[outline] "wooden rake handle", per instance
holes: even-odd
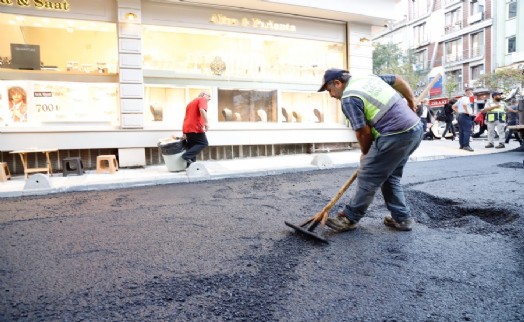
[[[303,224],[300,226],[304,226],[308,224],[313,221],[318,223],[319,221],[323,226],[327,220],[331,208],[335,205],[342,195],[346,192],[350,185],[354,182],[357,177],[358,170],[355,171],[338,192],[324,208],[319,212]]]

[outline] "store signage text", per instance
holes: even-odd
[[[277,31],[296,32],[296,25],[277,23],[271,20],[264,21],[264,20],[257,18],[249,18],[245,17],[240,19],[235,18],[231,18],[221,14],[212,14],[210,21],[215,24],[222,25],[231,26],[248,27],[252,28],[270,30]]]
[[[17,5],[18,7],[27,8],[33,7],[37,9],[42,9],[60,11],[69,11],[70,5],[67,0],[59,1],[55,1],[33,0],[34,1],[26,0],[0,0],[0,5],[10,6]]]
[[[443,98],[439,99],[430,99],[429,103],[430,107],[437,107],[442,106],[448,103],[448,98]]]

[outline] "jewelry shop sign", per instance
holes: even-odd
[[[59,1],[32,0],[0,0],[0,6],[15,6],[21,8],[40,9],[44,10],[61,11],[70,11],[70,5],[67,0]]]

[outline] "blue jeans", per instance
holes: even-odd
[[[458,115],[459,135],[459,143],[461,148],[465,147],[469,147],[470,138],[472,129],[473,122],[471,116],[463,113],[462,113]]]
[[[362,159],[358,170],[357,183],[357,189],[349,204],[344,209],[344,213],[352,222],[358,222],[365,214],[369,206],[372,202],[375,194],[380,186],[385,202],[386,206],[393,218],[398,222],[411,218],[411,213],[409,208],[406,204],[403,188],[400,182],[403,174],[403,170],[410,156],[419,146],[423,136],[422,122],[421,122],[408,132],[387,136],[379,136],[372,145],[367,155]]]

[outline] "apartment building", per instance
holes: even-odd
[[[518,68],[524,72],[524,1],[514,0],[496,0],[496,13],[494,16],[494,37],[493,41],[495,50],[494,53],[495,58],[494,63],[494,68]]]
[[[493,28],[494,21],[493,14],[495,7],[494,0],[410,0],[405,2],[406,15],[404,20],[399,22],[393,22],[373,39],[381,43],[393,42],[414,53],[415,59],[414,70],[420,74],[420,80],[415,91],[420,94],[427,84],[438,74],[443,75],[440,79],[430,90],[430,104],[434,109],[443,106],[450,97],[460,96],[466,87],[473,87],[475,95],[475,110],[481,109],[488,98],[490,89],[478,85],[476,81],[487,71],[494,71]]]

